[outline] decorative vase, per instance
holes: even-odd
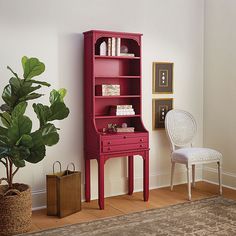
[[[32,205],[31,190],[29,186],[24,184],[13,184],[14,189],[6,191],[7,187],[6,185],[0,185],[0,236],[3,236],[23,233],[29,231],[31,228],[32,223],[31,219],[32,213]]]

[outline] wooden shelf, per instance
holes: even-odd
[[[139,79],[142,77],[138,75],[136,76],[95,76],[95,79]]]
[[[139,98],[142,96],[138,95],[122,95],[118,96],[95,96],[96,99],[105,99],[120,98]]]
[[[125,59],[136,60],[140,59],[140,57],[126,56],[105,56],[95,55],[95,59]]]
[[[106,119],[121,118],[129,118],[136,117],[140,117],[140,115],[122,115],[118,116],[108,115],[105,115],[101,116],[95,116],[95,119]]]

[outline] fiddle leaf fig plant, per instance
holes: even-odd
[[[57,144],[59,140],[58,128],[52,123],[55,120],[61,120],[65,118],[69,115],[69,110],[64,102],[64,98],[66,95],[66,89],[52,90],[49,97],[49,105],[38,103],[33,103],[32,107],[39,121],[38,129],[32,131],[32,120],[25,113],[28,106],[28,101],[40,98],[43,94],[37,92],[43,86],[50,87],[49,83],[43,81],[35,80],[33,78],[42,74],[45,70],[45,65],[36,58],[29,58],[25,56],[22,58],[23,78],[19,77],[9,66],[7,67],[13,75],[3,90],[2,98],[5,103],[0,106],[0,116],[1,120],[0,129],[0,162],[4,165],[6,172],[6,177],[1,178],[0,181],[5,180],[8,184],[9,189],[13,188],[13,178],[19,169],[25,166],[26,162],[33,163],[38,163],[46,156],[46,146],[51,146]]]

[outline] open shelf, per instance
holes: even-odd
[[[127,59],[136,60],[140,59],[140,57],[130,56],[105,56],[95,55],[95,59]]]
[[[95,79],[139,79],[142,77],[140,76],[95,76]]]
[[[142,96],[138,95],[122,95],[118,96],[95,96],[96,99],[103,99],[118,98],[139,98]]]
[[[140,115],[122,115],[118,116],[117,114],[117,116],[109,115],[106,115],[102,116],[95,116],[95,119],[108,119],[119,118],[123,118],[136,117],[140,117]]]

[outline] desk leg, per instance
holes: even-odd
[[[104,163],[105,165],[104,157],[100,156],[98,160],[98,184],[99,200],[99,204],[100,210],[104,209]]]
[[[145,156],[143,158],[143,179],[144,177],[143,184],[143,193],[144,201],[148,201],[149,197],[149,152],[147,152],[149,151],[145,152]]]
[[[90,202],[90,159],[85,159],[85,198],[86,202]]]
[[[131,195],[133,194],[134,184],[134,165],[133,156],[128,156],[128,194]]]

